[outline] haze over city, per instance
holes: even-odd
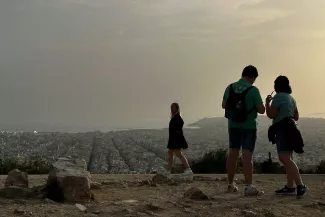
[[[221,101],[224,90],[229,83],[239,79],[243,67],[251,63],[258,68],[260,75],[256,83],[263,97],[272,92],[274,79],[281,74],[288,76],[302,116],[325,116],[324,90],[325,22],[325,0],[306,1],[302,0],[219,0],[165,0],[161,1],[131,0],[28,0],[0,1],[0,117],[1,123],[19,127],[23,125],[68,125],[78,128],[97,129],[166,127],[169,120],[169,105],[175,101],[180,103],[185,122],[188,124],[201,118],[213,116],[222,116]]]

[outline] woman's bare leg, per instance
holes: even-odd
[[[293,188],[295,184],[298,185],[303,185],[302,180],[300,175],[299,170],[295,162],[293,161],[291,152],[285,153],[285,152],[283,153],[279,153],[279,160],[283,163],[286,170],[287,180],[287,187],[292,188]]]
[[[168,150],[168,164],[167,171],[170,172],[171,172],[173,164],[174,156],[174,152],[172,150]]]
[[[182,153],[180,149],[176,149],[178,150],[172,150],[174,151],[176,156],[180,159],[183,164],[185,168],[186,169],[190,168],[190,167],[186,158]]]

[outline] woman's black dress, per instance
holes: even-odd
[[[180,114],[176,114],[170,121],[169,126],[169,137],[167,149],[187,149],[188,147],[188,145],[185,138],[183,134],[183,129],[184,122]]]

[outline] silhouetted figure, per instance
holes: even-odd
[[[168,167],[165,175],[169,176],[171,172],[173,164],[174,158],[174,154],[181,160],[185,168],[184,174],[187,175],[192,175],[193,173],[186,158],[185,157],[182,153],[182,149],[187,149],[188,145],[184,136],[183,132],[183,128],[184,122],[181,116],[180,112],[180,108],[178,104],[179,103],[173,103],[171,106],[171,119],[169,125],[169,136],[167,148],[168,148]]]
[[[233,192],[239,190],[234,181],[240,149],[242,149],[243,159],[243,171],[245,178],[245,182],[247,185],[245,189],[245,195],[253,196],[260,195],[260,191],[256,187],[252,185],[253,169],[252,157],[254,152],[257,135],[257,113],[264,114],[265,112],[265,108],[259,91],[257,87],[253,86],[253,84],[258,76],[258,72],[255,66],[250,65],[245,67],[242,73],[242,76],[240,80],[229,85],[228,86],[225,91],[222,103],[222,108],[225,109],[225,116],[228,120],[229,142],[229,151],[227,160],[228,187],[227,192]]]

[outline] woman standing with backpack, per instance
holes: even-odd
[[[299,114],[295,99],[291,95],[292,91],[289,80],[286,76],[278,76],[274,82],[274,87],[276,94],[273,98],[270,94],[266,99],[266,103],[265,104],[267,116],[274,121],[269,130],[269,140],[276,144],[279,159],[284,166],[286,171],[287,183],[284,188],[275,191],[276,194],[287,195],[293,195],[302,196],[306,193],[307,187],[303,183],[297,166],[292,157],[293,151],[299,153],[303,153],[303,141],[299,130],[296,125],[296,122],[299,118]]]

